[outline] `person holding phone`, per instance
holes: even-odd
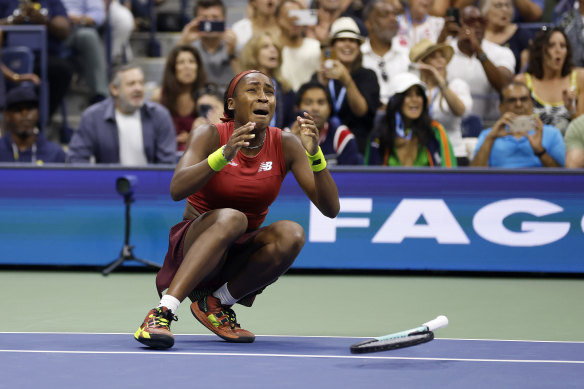
[[[203,66],[207,75],[208,82],[215,84],[223,90],[234,75],[237,64],[237,59],[235,53],[235,47],[237,39],[234,32],[226,27],[225,23],[226,19],[226,8],[224,4],[221,0],[200,0],[196,2],[194,9],[194,18],[183,29],[178,44],[181,45],[192,45],[197,49],[200,55]]]
[[[276,18],[280,31],[279,39],[282,46],[282,64],[281,68],[283,77],[289,81],[293,90],[296,91],[304,83],[310,80],[313,73],[317,71],[320,65],[321,56],[320,43],[315,39],[304,36],[306,31],[307,23],[312,23],[307,14],[303,20],[301,12],[306,12],[315,11],[306,9],[300,0],[282,0],[276,9]]]
[[[279,34],[279,28],[276,19],[275,13],[279,0],[248,0],[247,17],[239,20],[233,24],[232,28],[236,36],[236,42],[235,55],[239,56],[247,42],[253,35],[259,32],[268,32],[277,38]]]
[[[317,81],[328,88],[333,100],[333,111],[332,118],[349,127],[356,137],[360,153],[364,154],[367,144],[368,136],[373,128],[376,112],[381,103],[379,97],[379,87],[375,72],[362,66],[362,54],[359,46],[365,41],[356,22],[351,17],[341,17],[333,23],[330,33],[330,54],[336,58],[330,58],[323,61],[318,72],[314,74],[312,80]]]
[[[502,89],[499,109],[502,115],[491,128],[482,131],[479,136],[471,166],[514,168],[537,167],[564,167],[566,155],[564,141],[560,131],[555,127],[548,125],[544,125],[538,116],[534,114],[534,106],[529,90],[526,85],[520,82],[513,81]]]
[[[183,151],[195,120],[199,115],[196,104],[196,94],[206,83],[206,73],[202,63],[201,57],[197,49],[191,46],[180,45],[173,48],[167,57],[166,63],[163,75],[161,86],[154,91],[151,97],[152,101],[160,103],[168,109],[171,115],[176,133],[178,151]]]

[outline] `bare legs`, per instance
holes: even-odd
[[[233,297],[240,298],[269,284],[274,281],[289,268],[304,245],[305,238],[302,226],[290,221],[281,221],[274,223],[258,233],[250,244],[249,248],[237,255],[226,258],[225,254],[228,249],[247,229],[247,219],[243,213],[232,209],[219,209],[207,213],[198,218],[190,227],[184,242],[184,259],[167,292],[181,301],[202,282],[209,280],[217,276],[226,282]]]

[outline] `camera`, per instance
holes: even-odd
[[[128,175],[117,178],[116,183],[116,191],[125,198],[132,198],[134,193],[135,188],[138,180],[136,176],[132,175]]]
[[[199,24],[199,31],[204,32],[221,32],[225,31],[225,21],[209,20],[202,20]]]
[[[213,107],[209,104],[200,104],[198,110],[199,115],[197,116],[202,117],[207,118],[207,117],[209,113]]]

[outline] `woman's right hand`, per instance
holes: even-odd
[[[322,77],[327,80],[332,79],[338,80],[345,85],[350,81],[351,76],[348,70],[339,60],[333,59],[326,59],[321,65],[320,73],[322,73]]]
[[[242,147],[249,146],[249,140],[253,139],[256,135],[252,132],[255,128],[255,122],[249,122],[244,125],[234,130],[230,138],[225,146],[224,153],[224,157],[229,161],[231,161]]]
[[[511,134],[507,130],[507,126],[510,126],[514,118],[518,116],[512,112],[507,112],[493,125],[491,130],[487,136],[494,139],[502,137]]]

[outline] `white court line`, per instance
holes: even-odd
[[[225,353],[203,352],[179,352],[143,351],[75,351],[53,350],[0,350],[0,353],[43,353],[66,354],[81,354],[116,355],[164,355],[171,356],[175,355],[182,356],[232,356],[255,357],[272,357],[295,358],[322,358],[345,359],[365,359],[390,360],[438,361],[471,362],[519,363],[542,363],[565,364],[584,364],[584,361],[554,360],[520,360],[498,359],[451,358],[412,357],[363,356],[357,356],[349,355],[345,356],[333,355],[313,355],[291,354],[242,353]]]
[[[500,339],[463,338],[442,338],[436,337],[435,340],[473,341],[511,342],[542,343],[580,344],[584,344],[584,341],[564,341],[542,340]],[[62,335],[124,335],[133,336],[133,333],[106,333],[84,332],[38,332],[34,331],[30,332],[22,331],[0,331],[0,334],[39,334]],[[317,335],[256,335],[256,337],[278,337],[301,338],[327,338],[350,339],[365,339],[374,338],[374,336],[365,337],[363,336],[339,336]],[[174,336],[194,336],[209,337],[214,335],[209,333],[207,334],[174,334]]]

